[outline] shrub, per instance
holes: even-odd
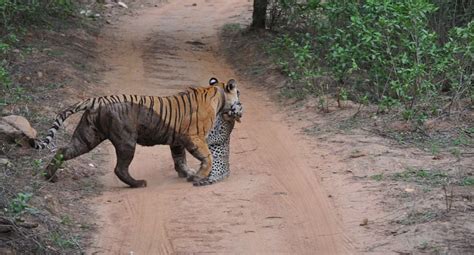
[[[46,17],[54,15],[55,16],[59,16],[70,15],[73,5],[73,0],[0,0],[0,16],[1,14],[0,24],[3,28],[3,31],[7,31],[17,27],[35,23],[43,22]]]
[[[305,93],[310,92],[322,95],[328,92],[336,93],[345,92],[345,96],[360,102],[368,99],[378,104],[380,111],[387,111],[394,107],[402,107],[404,119],[424,120],[429,115],[442,113],[444,103],[442,99],[449,95],[452,103],[473,95],[472,76],[474,25],[464,21],[472,20],[473,14],[466,7],[462,9],[463,17],[450,19],[466,26],[452,28],[447,39],[439,40],[440,22],[434,22],[435,18],[441,16],[440,7],[447,6],[443,1],[413,0],[373,0],[359,1],[345,0],[341,1],[331,0],[326,1],[310,0],[304,2],[293,0],[279,0],[273,2],[270,8],[270,22],[272,29],[280,33],[270,50],[276,57],[276,61],[290,78],[303,84],[300,88]],[[334,81],[329,89],[317,83],[320,76],[331,76]]]
[[[31,199],[33,195],[30,193],[18,193],[16,197],[11,200],[9,207],[9,211],[14,214],[20,214],[24,212],[29,207],[28,203],[30,199]]]

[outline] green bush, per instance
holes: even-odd
[[[433,77],[437,75],[436,70],[431,67],[435,64],[440,50],[436,45],[436,35],[427,28],[428,14],[435,10],[434,6],[425,1],[419,0],[396,1],[388,0],[382,1],[366,1],[351,17],[348,25],[336,31],[333,44],[330,49],[329,59],[337,75],[343,79],[352,73],[360,71],[364,79],[368,79],[370,83],[364,84],[363,89],[368,89],[374,100],[382,103],[383,107],[387,107],[384,103],[388,100],[395,99],[404,104],[410,110],[422,95],[430,95],[439,90],[439,85],[433,82]]]
[[[73,5],[73,0],[0,0],[0,26],[2,26],[4,30],[2,31],[7,31],[17,27],[35,23],[43,22],[47,16],[59,16],[70,15]]]
[[[0,90],[4,88],[8,88],[11,82],[10,78],[9,73],[6,69],[7,68],[3,67],[0,63]]]
[[[17,87],[16,90],[12,90],[9,68],[10,63],[9,60],[11,48],[17,48],[21,37],[28,27],[40,25],[47,25],[51,18],[60,18],[64,19],[67,16],[72,14],[74,5],[74,1],[70,0],[0,0],[0,93],[3,97],[0,97],[0,107],[6,105],[8,101],[15,101],[18,96],[22,96],[23,92],[21,87]]]
[[[469,5],[461,10],[464,16],[452,19],[465,26],[452,28],[447,39],[439,40],[440,22],[433,22],[441,16],[440,8],[447,5],[441,1],[415,0],[373,0],[359,1],[347,0],[339,1],[333,0],[323,1],[315,0],[303,2],[294,0],[278,0],[271,4],[269,17],[272,29],[281,33],[270,48],[282,70],[293,79],[305,85],[298,87],[305,91],[323,95],[329,92],[336,93],[345,92],[347,97],[360,102],[368,99],[378,104],[381,111],[385,111],[395,107],[402,107],[404,119],[423,121],[430,115],[439,114],[444,108],[446,95],[454,102],[466,97],[473,97],[472,79],[473,47],[474,39],[473,22],[467,23],[465,21],[473,18]],[[334,81],[329,88],[318,84],[321,76],[332,77]]]
[[[460,99],[468,96],[474,102],[474,88],[473,84],[474,74],[474,21],[472,21],[465,27],[455,28],[451,30],[448,42],[444,45],[443,50],[444,58],[441,58],[438,64],[442,67],[445,74],[445,80],[449,85],[451,96],[451,105]]]

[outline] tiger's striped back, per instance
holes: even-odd
[[[34,139],[30,140],[30,145],[36,149],[43,149],[51,143],[59,129],[67,118],[75,113],[88,110],[92,112],[108,106],[112,106],[116,104],[122,104],[126,107],[118,108],[117,111],[127,109],[131,106],[135,106],[138,109],[148,109],[145,113],[141,112],[140,114],[147,114],[150,116],[157,116],[161,119],[157,123],[156,129],[163,130],[163,138],[166,144],[173,142],[178,134],[197,135],[207,135],[214,122],[217,112],[221,110],[225,104],[225,93],[221,87],[214,86],[212,87],[203,87],[189,88],[185,91],[175,95],[165,97],[151,96],[125,95],[113,95],[86,99],[71,106],[58,114],[52,126],[48,131],[47,136],[43,139]]]

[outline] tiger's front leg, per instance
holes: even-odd
[[[170,148],[172,156],[174,163],[174,167],[180,178],[184,178],[190,176],[191,176],[195,173],[194,170],[188,167],[186,157],[186,151],[184,146],[182,145],[171,145]]]
[[[188,181],[196,181],[200,180],[209,176],[211,170],[212,162],[212,157],[207,143],[204,138],[194,137],[190,139],[190,142],[186,146],[186,148],[191,155],[192,155],[197,159],[201,161],[200,167],[196,174],[188,177]]]

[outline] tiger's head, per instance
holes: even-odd
[[[230,79],[227,83],[219,82],[216,78],[212,77],[209,81],[209,86],[217,86],[223,89],[225,93],[225,104],[223,108],[223,113],[226,118],[230,118],[234,119],[239,122],[241,117],[243,113],[243,109],[242,105],[240,101],[240,92],[237,87],[235,79]]]

